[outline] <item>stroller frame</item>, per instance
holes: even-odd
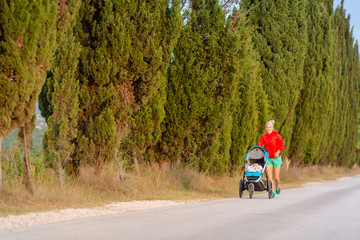
[[[245,170],[242,178],[239,185],[239,197],[242,198],[244,190],[248,190],[250,199],[252,199],[254,191],[268,191],[268,196],[271,200],[272,190],[272,180],[269,179],[266,171],[266,167],[268,159],[269,153],[266,149],[259,146],[255,146],[250,149],[246,155],[245,160]],[[261,172],[246,172],[247,167],[255,163],[260,165],[262,168]],[[266,180],[261,179],[265,171]]]

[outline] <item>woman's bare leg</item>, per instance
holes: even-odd
[[[280,187],[280,179],[279,174],[280,176],[280,167],[276,168],[274,168],[274,176],[276,184],[276,187]]]
[[[273,179],[273,169],[274,169],[272,165],[267,165],[266,168],[267,173],[269,181],[271,180],[272,182],[272,189],[274,193],[275,185]]]

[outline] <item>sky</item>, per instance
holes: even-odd
[[[346,9],[346,15],[350,14],[350,23],[351,27],[355,27],[353,29],[353,33],[356,40],[360,43],[360,0],[344,0],[344,9]],[[341,0],[334,0],[334,10],[341,2]]]

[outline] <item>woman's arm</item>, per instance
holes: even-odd
[[[284,149],[284,143],[282,138],[279,134],[278,136],[278,142],[279,150],[282,152]]]
[[[284,143],[282,138],[279,134],[277,140],[278,145],[278,149],[276,153],[275,151],[274,157],[276,157],[276,158],[280,156],[282,151],[283,151],[284,147]]]

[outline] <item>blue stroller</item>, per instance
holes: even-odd
[[[242,198],[244,190],[248,190],[250,199],[252,199],[254,191],[268,191],[268,196],[271,200],[272,190],[272,181],[268,179],[267,174],[265,170],[267,164],[269,152],[264,148],[258,146],[254,146],[256,147],[251,148],[247,154],[245,160],[245,171],[243,177],[240,181],[239,190],[239,197]],[[265,171],[266,179],[261,179]]]

